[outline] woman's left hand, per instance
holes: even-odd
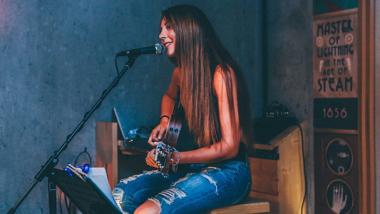
[[[157,149],[152,149],[152,150],[148,152],[146,157],[145,160],[147,165],[151,167],[156,168],[158,169],[159,167],[156,162],[154,157],[155,155],[155,150]]]

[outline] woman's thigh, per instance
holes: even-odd
[[[128,212],[132,212],[142,203],[150,197],[157,194],[171,185],[176,178],[175,175],[164,176],[162,173],[157,170],[153,170],[136,175],[123,179],[117,184],[112,193],[115,200],[119,207]]]
[[[161,209],[162,213],[197,213],[211,209],[236,203],[243,199],[248,191],[251,185],[249,168],[246,163],[238,161],[227,161],[223,163],[205,168],[202,171],[188,174],[171,185],[170,188],[163,191],[149,199],[157,204]]]

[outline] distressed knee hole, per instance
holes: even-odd
[[[203,174],[199,174],[210,182],[209,183],[215,186],[215,191],[216,195],[219,195],[218,191],[218,187],[216,181],[211,177],[206,174],[202,173]]]
[[[112,195],[116,203],[119,207],[120,208],[122,208],[121,203],[122,205],[122,201],[124,194],[124,190],[123,190],[120,188],[116,188],[112,191]]]
[[[170,205],[177,199],[179,199],[183,198],[187,196],[186,193],[181,190],[177,188],[172,188],[167,190],[166,190],[158,194],[158,195],[162,196],[163,201],[167,204]]]
[[[172,186],[175,186],[180,183],[187,180],[189,177],[187,174],[186,176],[178,180],[174,183],[173,182]]]
[[[205,172],[206,173],[213,170],[220,170],[220,168],[211,166],[208,167],[202,170],[202,172]]]
[[[125,183],[123,184],[128,184],[128,183],[137,179],[142,176],[156,174],[161,173],[160,171],[156,170],[151,170],[153,171],[148,171],[141,174],[131,176],[127,178],[121,180],[120,182]]]

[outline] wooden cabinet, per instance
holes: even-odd
[[[96,127],[96,164],[95,162],[96,167],[105,167],[111,188],[113,188],[117,183],[119,178],[118,175],[118,130],[117,123],[101,122],[97,122]]]
[[[269,200],[272,206],[271,207],[274,213],[306,213],[306,208],[305,183],[304,162],[303,158],[301,129],[297,126],[293,126],[288,128],[272,140],[270,144],[254,144],[254,148],[257,149],[271,151],[277,150],[279,156],[278,160],[274,160],[254,157],[249,158],[253,183],[250,195],[251,197]]]

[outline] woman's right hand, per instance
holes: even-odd
[[[160,142],[164,136],[166,132],[168,126],[169,120],[169,119],[165,117],[163,118],[162,118],[160,122],[152,131],[148,140],[148,142],[151,146],[155,147],[157,144],[157,142]]]

